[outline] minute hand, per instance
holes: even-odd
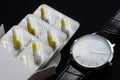
[[[106,52],[93,52],[93,51],[90,53],[97,54],[108,55]]]

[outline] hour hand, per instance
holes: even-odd
[[[109,55],[105,52],[92,52],[94,51],[90,52],[91,53],[96,54],[107,55]]]

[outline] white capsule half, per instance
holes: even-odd
[[[6,41],[1,41],[0,43],[0,47],[1,45],[5,48],[8,49],[9,53],[10,51],[10,44]]]
[[[28,32],[34,35],[36,35],[37,31],[36,27],[37,29],[36,23],[33,16],[31,15],[30,14],[27,18],[27,26]]]
[[[41,7],[40,12],[41,10],[41,16],[42,20],[46,21],[44,22],[50,23],[50,20],[48,12],[46,7]]]
[[[24,55],[17,57],[27,66],[29,66],[29,63],[26,56]]]

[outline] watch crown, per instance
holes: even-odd
[[[112,44],[112,47],[115,47],[115,44]]]
[[[71,50],[70,53],[71,54],[72,54]]]
[[[109,66],[112,66],[112,63],[110,61]]]
[[[78,39],[75,39],[77,40],[74,40],[75,43]]]
[[[95,32],[91,34],[95,35],[97,33]]]

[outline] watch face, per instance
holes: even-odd
[[[111,47],[112,44],[104,38],[101,36],[93,34],[89,34],[91,35],[86,35],[78,39],[73,45],[71,49],[71,52],[74,60],[80,65],[86,68],[96,68],[102,66],[108,62],[110,61],[108,60],[113,59],[110,57],[113,57],[113,47]]]

